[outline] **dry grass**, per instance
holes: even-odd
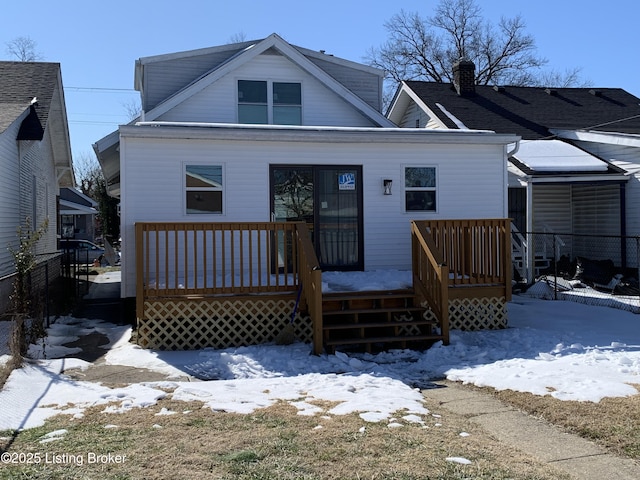
[[[496,391],[491,388],[483,388],[482,390],[495,396],[502,401],[515,407],[529,414],[543,419],[562,428],[566,431],[591,440],[603,447],[613,454],[630,458],[640,461],[640,395],[621,398],[606,398],[598,403],[588,402],[566,401],[558,400],[550,396],[540,396],[508,390],[502,391]],[[640,390],[640,385],[634,386]]]
[[[41,458],[55,453],[73,455],[87,459],[89,452],[126,455],[125,463],[96,465],[78,464],[5,465],[0,470],[0,478],[60,479],[75,478],[124,479],[132,478],[159,479],[172,478],[207,479],[403,479],[519,479],[534,480],[567,478],[562,473],[494,440],[463,417],[446,414],[442,418],[428,417],[425,425],[408,424],[400,428],[389,428],[386,423],[365,423],[357,414],[341,416],[299,416],[293,407],[283,403],[246,415],[216,412],[197,404],[163,400],[155,406],[122,414],[102,414],[103,407],[90,408],[81,420],[63,416],[54,417],[43,427],[22,431],[12,439],[11,432],[5,432],[5,445],[0,445],[11,453],[39,453]],[[62,428],[69,430],[62,440],[40,444],[41,435]],[[471,466],[445,461],[452,456],[471,459]],[[162,407],[179,413],[172,415],[155,416]],[[104,428],[108,424],[116,424],[119,428]],[[463,431],[471,434],[466,437],[459,435]],[[435,414],[437,406],[428,406]]]

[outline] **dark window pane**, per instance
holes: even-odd
[[[238,99],[239,103],[267,103],[267,81],[256,81],[238,80]]]
[[[435,167],[409,167],[405,169],[405,187],[409,188],[414,187],[436,187],[436,182]]]
[[[279,125],[301,125],[301,107],[297,106],[273,106],[273,123]]]
[[[436,211],[436,191],[406,191],[406,211]]]
[[[298,83],[283,83],[273,82],[273,101],[274,105],[301,105],[301,85]]]
[[[222,191],[186,191],[187,211],[188,214],[206,213],[222,213]]]
[[[202,165],[186,165],[186,187],[203,187],[222,188],[222,166]]]
[[[274,211],[277,221],[288,221],[299,220],[309,222],[313,222],[313,171],[311,167],[274,167],[273,173]]]
[[[268,111],[266,105],[248,105],[240,104],[238,107],[238,122],[242,124],[268,124]]]

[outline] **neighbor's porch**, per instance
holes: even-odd
[[[412,272],[410,285],[392,290],[337,292],[323,292],[322,275],[306,223],[299,222],[205,223],[171,223],[145,222],[136,224],[136,310],[139,344],[148,348],[167,349],[220,348],[272,342],[292,318],[297,339],[312,344],[314,352],[359,346],[369,350],[393,346],[403,348],[425,348],[437,341],[449,344],[449,328],[470,329],[506,327],[506,303],[510,300],[511,272],[509,219],[487,220],[412,221]]]

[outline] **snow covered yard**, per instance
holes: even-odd
[[[144,350],[130,343],[130,328],[93,320],[61,318],[51,327],[45,345],[32,346],[31,355],[41,358],[12,373],[0,395],[0,429],[30,428],[41,424],[52,415],[62,412],[80,415],[85,407],[104,404],[112,412],[153,405],[161,398],[169,396],[175,400],[199,400],[215,411],[248,413],[283,400],[295,406],[301,415],[314,415],[313,401],[336,402],[329,414],[336,415],[358,412],[365,421],[383,421],[401,409],[412,415],[427,415],[419,388],[428,386],[432,380],[444,378],[483,386],[549,395],[562,400],[597,401],[609,396],[629,396],[639,393],[632,385],[640,383],[640,317],[629,312],[562,301],[547,301],[515,296],[509,307],[510,328],[498,331],[468,332],[453,331],[450,346],[435,345],[425,352],[398,350],[376,354],[343,354],[312,356],[308,344],[284,346],[267,345],[221,350],[167,352]],[[165,382],[145,382],[116,389],[94,383],[71,380],[63,371],[73,368],[89,368],[90,364],[73,357],[74,351],[62,345],[91,332],[103,332],[110,340],[104,360],[107,364],[144,368],[166,374]],[[190,382],[176,380],[186,375],[193,377]]]
[[[549,301],[517,296],[509,306],[510,328],[498,331],[470,332],[453,331],[450,346],[436,345],[424,352],[400,350],[376,354],[310,355],[310,346],[300,343],[288,346],[267,345],[232,349],[168,352],[144,350],[130,343],[131,329],[102,321],[65,317],[54,323],[44,344],[31,346],[32,361],[12,373],[0,394],[0,431],[22,430],[17,445],[50,451],[73,451],[77,457],[62,457],[65,462],[89,460],[78,438],[95,437],[95,451],[127,428],[127,435],[141,435],[141,444],[156,438],[155,444],[187,449],[193,427],[206,425],[206,439],[193,442],[209,446],[212,422],[223,422],[218,431],[222,451],[239,450],[220,461],[232,470],[236,457],[249,458],[253,469],[265,468],[265,452],[245,449],[233,442],[249,429],[257,432],[256,419],[281,428],[292,428],[304,439],[306,451],[319,443],[306,435],[327,436],[320,452],[305,454],[305,464],[315,462],[317,457],[344,458],[344,451],[329,453],[348,437],[352,456],[378,469],[380,458],[385,458],[385,471],[395,471],[393,456],[379,457],[390,445],[404,456],[418,454],[413,464],[424,459],[425,452],[406,451],[407,445],[436,445],[446,439],[446,450],[430,452],[429,463],[446,478],[462,478],[472,472],[475,478],[484,478],[482,472],[491,472],[491,478],[514,478],[512,473],[530,462],[476,432],[469,433],[467,423],[450,415],[443,419],[437,405],[429,404],[420,390],[443,378],[484,386],[552,396],[558,399],[597,402],[606,397],[636,395],[640,369],[640,317],[630,312],[563,301]],[[118,387],[74,379],[64,372],[97,368],[74,357],[80,351],[63,346],[80,336],[98,332],[109,338],[102,364],[146,369],[165,375],[166,381],[146,381]],[[138,458],[127,469],[144,468],[148,449],[123,442],[120,453]],[[270,460],[279,464],[300,461],[298,454]],[[556,473],[539,474],[529,478],[563,478]],[[259,443],[281,442],[272,435]],[[377,448],[371,459],[359,459]],[[273,478],[298,478],[281,473]],[[505,476],[492,476],[499,469]],[[285,409],[291,413],[270,414]],[[210,455],[208,448],[198,455]],[[280,467],[270,465],[270,473]]]

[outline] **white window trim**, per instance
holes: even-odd
[[[438,213],[440,208],[439,191],[440,190],[439,169],[437,165],[429,164],[407,164],[402,166],[401,174],[403,191],[402,192],[402,208],[404,213],[413,215],[420,214],[427,214],[432,215]],[[435,172],[436,187],[406,187],[406,168],[433,168]],[[411,191],[434,191],[435,193],[436,208],[433,210],[407,210],[406,205],[406,193]]]
[[[226,214],[226,207],[227,203],[226,192],[227,188],[226,175],[226,164],[222,162],[183,161],[181,170],[182,180],[182,210],[184,218],[188,218],[212,216],[220,217]],[[200,213],[188,213],[187,209],[186,192],[195,190],[222,191],[222,212]],[[186,170],[188,165],[221,167],[222,183],[222,187],[218,189],[214,187],[187,187],[186,182]]]
[[[273,120],[273,110],[274,106],[273,99],[273,83],[295,83],[300,84],[301,94],[300,115],[301,113],[301,125],[304,125],[304,82],[300,80],[273,78],[237,77],[235,80],[235,107],[236,123],[239,123],[239,109],[240,103],[238,99],[238,85],[239,81],[261,81],[267,83],[267,125],[274,125]]]

